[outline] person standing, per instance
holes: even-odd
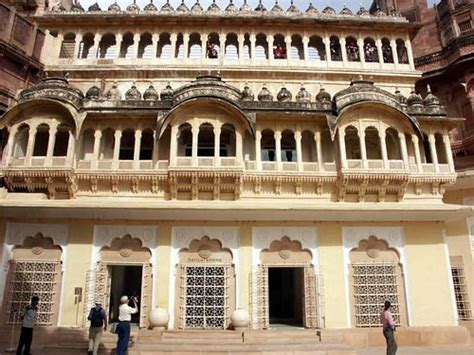
[[[394,333],[396,329],[396,325],[394,321],[393,316],[390,310],[391,304],[389,301],[385,301],[384,305],[384,309],[380,316],[380,320],[382,324],[383,328],[383,334],[386,340],[387,347],[386,354],[389,355],[396,355],[397,349],[398,347],[396,342]]]
[[[102,307],[102,303],[99,299],[95,303],[95,307],[91,308],[87,319],[91,322],[89,330],[89,338],[88,355],[97,355],[99,347],[103,332],[107,330],[107,318],[105,310]]]
[[[33,330],[34,324],[36,320],[38,312],[39,297],[34,295],[31,299],[31,304],[27,306],[21,316],[22,324],[20,337],[18,347],[16,353],[18,355],[29,355],[33,336]]]
[[[134,307],[130,307],[128,304],[130,299],[125,295],[120,298],[119,315],[119,323],[117,326],[116,332],[118,336],[116,355],[126,355],[130,338],[130,329],[131,315],[138,312],[137,301],[136,297],[132,297],[131,300]]]

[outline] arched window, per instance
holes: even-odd
[[[215,142],[214,134],[214,130],[213,126],[209,123],[204,123],[199,126],[198,143],[198,156],[205,157],[209,157],[214,156],[215,152],[214,144]]]
[[[33,156],[46,156],[47,154],[49,138],[49,126],[45,124],[40,124],[37,128],[35,136],[33,154]]]
[[[23,126],[20,126],[15,136],[15,143],[13,157],[17,158],[21,158],[26,156],[27,148],[29,137],[29,126],[25,124],[21,125]]]
[[[319,36],[311,36],[309,40],[308,47],[308,56],[310,61],[320,60],[325,62],[326,58],[326,52],[324,43],[321,37]]]
[[[134,155],[135,135],[134,131],[131,129],[127,129],[122,132],[122,133],[120,141],[119,160],[133,160]]]
[[[108,59],[112,59],[115,57],[116,45],[116,40],[115,35],[111,33],[108,33],[103,35],[99,43],[99,49],[98,56],[99,58]]]
[[[367,127],[365,130],[365,143],[367,155],[367,159],[382,159],[382,156],[380,143],[380,139],[378,131],[375,127]]]
[[[318,161],[316,146],[313,133],[307,130],[306,130],[302,132],[301,144],[302,148],[302,161],[305,162],[314,162]]]
[[[216,59],[219,57],[220,53],[220,47],[221,47],[220,43],[220,39],[218,34],[214,32],[213,32],[208,35],[208,36],[206,44],[206,57],[212,59]]]
[[[237,34],[233,33],[229,33],[231,34],[227,34],[226,38],[225,47],[225,59],[234,60],[238,60],[239,56],[238,47],[239,47]]]
[[[439,164],[447,164],[448,162],[445,146],[443,139],[443,137],[440,133],[436,133],[435,136],[435,144],[438,161]]]
[[[338,37],[336,36],[331,36],[330,39],[330,44],[331,60],[334,61],[342,61],[341,48],[340,42]]]
[[[345,137],[346,155],[347,159],[361,159],[361,155],[360,142],[359,138],[358,131],[354,126],[348,126],[345,130]]]
[[[398,132],[394,129],[390,127],[386,131],[385,141],[387,152],[387,156],[389,160],[400,160],[402,159],[401,150],[400,140],[398,134]]]
[[[154,133],[152,129],[148,128],[142,132],[140,147],[140,148],[139,160],[152,160],[153,149],[154,137]]]
[[[375,42],[373,38],[368,37],[364,39],[364,51],[365,61],[368,62],[377,62],[379,61],[377,49]]]
[[[192,147],[193,139],[192,128],[190,124],[189,123],[185,123],[181,125],[180,125],[178,129],[178,156],[191,157],[192,155]]]
[[[93,158],[94,140],[94,132],[91,128],[87,128],[84,132],[82,136],[81,145],[81,150],[80,159],[87,160],[92,160]]]
[[[284,130],[281,135],[281,157],[283,162],[296,162],[297,160],[296,148],[296,144],[294,132],[290,130]]]
[[[94,46],[94,34],[90,33],[87,33],[83,35],[82,40],[80,44],[78,56],[79,59],[89,59],[93,57],[93,50],[92,50]]]
[[[247,32],[244,36],[243,51],[243,59],[250,59],[254,54],[255,53],[251,53],[251,47],[250,36]]]
[[[152,40],[152,36],[150,33],[146,32],[147,33],[142,34],[140,38],[138,50],[138,58],[140,58],[149,59],[154,57],[154,54],[152,53],[153,49]]]
[[[266,129],[261,132],[261,152],[262,158],[261,156],[262,161],[274,161],[276,160],[275,151],[275,146],[276,148],[274,133],[271,129]]]
[[[233,125],[229,124],[225,124],[221,127],[220,140],[220,156],[225,157],[236,156],[236,140],[235,129]]]
[[[157,52],[156,54],[158,58],[163,59],[171,59],[172,57],[171,39],[169,33],[161,33],[159,37],[157,48]]]
[[[393,57],[392,49],[390,44],[390,40],[386,38],[383,38],[382,41],[382,48],[383,62],[386,63],[392,63],[394,62]]]
[[[290,59],[295,60],[303,60],[304,58],[304,54],[302,38],[300,35],[296,34],[291,37],[291,48]]]
[[[62,125],[60,125],[57,130],[56,135],[55,143],[53,152],[53,156],[62,157],[67,156],[68,150],[69,138],[70,134],[69,130],[66,126]]]
[[[181,33],[180,32],[177,36],[175,52],[174,54],[175,58],[182,59],[184,58],[184,43],[183,34]]]
[[[322,130],[321,135],[322,156],[323,162],[334,162],[335,160],[335,155],[334,144],[331,138],[330,130],[326,128]]]
[[[133,33],[128,32],[123,35],[120,51],[120,58],[125,58],[129,59],[133,58],[133,56],[134,38]]]
[[[360,56],[359,49],[356,38],[350,36],[346,38],[346,49],[347,57],[348,61],[357,62],[361,61],[360,60]]]
[[[268,44],[266,35],[262,33],[260,33],[256,35],[255,49],[255,59],[259,60],[268,59]]]
[[[405,45],[405,41],[401,39],[397,39],[396,42],[397,48],[397,52],[398,60],[400,64],[407,64],[409,63],[408,58],[408,54],[407,49]]]
[[[285,39],[283,35],[281,34],[277,34],[274,36],[273,45],[273,58],[276,59],[285,59],[287,58],[286,47]]]
[[[62,44],[61,45],[60,53],[59,57],[62,58],[72,59],[74,56],[75,43],[75,39],[76,37],[74,33],[68,33],[64,35]]]
[[[202,46],[200,34],[196,33],[192,33],[189,37],[188,49],[188,53],[189,59],[201,59],[201,54]]]
[[[113,159],[114,145],[115,140],[114,131],[112,128],[108,128],[101,132],[102,133],[100,146],[100,150],[99,159],[104,160],[108,160]]]

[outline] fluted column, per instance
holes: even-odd
[[[359,50],[360,55],[360,59],[362,67],[365,67],[365,62],[366,64],[365,57],[364,42],[362,38],[358,38],[357,42]]]
[[[82,41],[83,37],[84,36],[80,33],[77,33],[75,37],[75,43],[73,57],[74,59],[78,59],[79,57],[80,45]]]
[[[152,35],[152,59],[156,59],[157,55],[157,51],[159,38],[159,34],[156,33]]]
[[[207,34],[201,34],[200,39],[201,37],[201,63],[204,63],[207,56],[207,45],[206,47],[207,39]]]
[[[241,34],[239,34],[238,37],[238,56],[239,64],[242,64],[243,62],[244,44],[245,40],[245,36]]]
[[[96,130],[94,133],[94,137],[93,154],[93,158],[92,165],[91,163],[92,168],[96,168],[98,167],[99,155],[100,145],[102,136],[102,132],[98,129],[96,129]]]
[[[404,164],[405,169],[410,169],[408,155],[407,143],[406,141],[405,134],[401,132],[400,131],[398,135],[400,142],[402,159]]]
[[[395,68],[397,69],[399,64],[399,60],[398,55],[396,41],[395,39],[391,39],[390,42],[390,44],[392,52],[392,56]]]
[[[328,64],[329,65],[332,61],[330,46],[330,38],[327,34],[324,39],[325,48],[326,54],[326,60]]]
[[[389,169],[389,165],[387,149],[386,142],[386,135],[385,130],[381,130],[380,132],[379,130],[379,136],[381,149],[381,153],[383,162],[383,165],[384,169]]]
[[[343,129],[339,128],[338,130],[339,150],[340,157],[341,161],[341,166],[343,169],[347,169],[348,167],[346,151],[345,140],[345,133]]]
[[[224,61],[225,57],[225,49],[226,35],[224,34],[220,34],[219,37],[219,41],[220,41],[218,57],[219,59],[219,63],[222,65]]]
[[[362,165],[363,168],[368,168],[368,164],[366,147],[365,140],[365,130],[361,129],[360,129],[358,133],[359,138],[360,142],[361,153]]]
[[[406,50],[407,48],[407,53],[410,69],[413,70],[415,69],[414,60],[412,49],[411,42],[408,38],[405,42]]]
[[[285,39],[286,50],[286,54],[288,66],[290,66],[291,58],[291,36],[286,36]]]
[[[267,35],[268,54],[268,58],[271,62],[274,58],[273,53],[273,46],[274,36],[269,34],[270,35]]]
[[[183,56],[184,60],[187,60],[189,57],[189,33],[184,33],[183,36]],[[179,53],[179,49],[178,47],[178,51]]]
[[[98,58],[99,54],[99,47],[101,36],[101,35],[97,33],[94,37],[93,56],[94,60],[96,58]]]
[[[382,68],[383,61],[382,44],[381,39],[376,39],[375,43],[377,51],[378,57],[379,67]]]
[[[221,125],[216,123],[213,128],[214,136],[214,166],[220,166],[220,139],[221,129]]]
[[[133,161],[133,165],[135,169],[138,169],[140,164],[140,149],[141,145],[142,131],[139,129],[138,128],[135,132],[134,152]]]
[[[119,161],[120,145],[121,141],[122,133],[121,131],[117,129],[114,134],[114,143],[113,160],[112,165],[113,169],[117,169],[119,166]]]
[[[134,46],[133,59],[137,59],[138,57],[139,46],[140,40],[140,34],[138,33],[136,34],[134,34],[133,38],[134,42]]]
[[[3,164],[4,166],[8,166],[9,165],[14,154],[14,148],[16,135],[18,130],[18,126],[14,125],[10,130],[8,139],[7,148],[5,156],[3,160]]]
[[[178,126],[174,124],[171,128],[170,149],[170,166],[175,167],[177,162],[177,153],[178,155],[177,148],[177,144],[178,136],[177,138],[178,132]]]
[[[236,130],[235,132],[236,138],[236,148],[235,146],[236,161],[237,165],[241,165],[243,161],[243,138],[242,133],[240,130]]]
[[[198,140],[199,130],[199,126],[193,126],[192,129],[192,133],[193,137],[192,142],[192,165],[194,166],[198,166]]]
[[[75,162],[74,155],[75,157],[75,150],[76,140],[72,132],[70,131],[67,132],[69,133],[68,140],[68,145],[66,161],[67,161],[66,164],[72,166]]]
[[[303,171],[302,149],[302,136],[301,131],[296,131],[295,134],[296,145],[297,163],[298,171]]]
[[[281,170],[282,163],[281,146],[281,133],[278,129],[274,134],[275,138],[276,162],[277,166],[277,170]]]
[[[318,166],[318,170],[320,171],[324,171],[324,165],[322,153],[321,133],[319,126],[314,135],[314,137],[316,146],[316,150]]]
[[[419,141],[418,136],[414,134],[411,137],[414,147],[415,157],[415,161],[417,166],[417,170],[418,172],[422,172],[422,164],[420,150],[419,145]]]
[[[255,56],[256,40],[256,36],[253,34],[251,34],[250,37],[251,48],[250,49],[250,55],[251,63],[254,64],[255,62]]]
[[[116,45],[115,58],[120,58],[121,48],[122,47],[123,35],[120,33],[116,35]]]
[[[31,161],[32,159],[34,146],[37,129],[38,125],[36,124],[31,124],[29,128],[29,132],[27,146],[25,157],[25,165],[27,166],[31,166]]]
[[[257,130],[255,136],[256,136],[255,143],[255,150],[256,166],[256,170],[260,171],[262,170],[261,155],[261,131],[259,130]]]
[[[303,52],[305,64],[307,67],[309,63],[309,39],[307,36],[303,36],[302,43],[303,41]]]
[[[443,135],[443,140],[446,154],[450,172],[455,172],[455,167],[454,165],[452,152],[450,142],[449,136],[447,133]]]
[[[48,134],[49,134],[47,150],[45,165],[49,166],[52,165],[52,159],[54,152],[54,148],[56,140],[56,137],[58,125],[57,123],[51,123],[50,126]]]
[[[435,172],[439,172],[439,167],[438,158],[436,150],[435,138],[434,134],[430,133],[428,136],[429,147],[431,154],[432,160],[434,167]]]
[[[347,57],[346,40],[345,38],[341,36],[340,41],[341,51],[342,57],[343,67],[346,67],[347,65],[348,60]]]
[[[176,46],[177,42],[177,36],[174,32],[170,37],[171,47],[171,61],[173,61],[176,59],[177,55],[177,50]]]
[[[158,162],[159,158],[159,139],[157,131],[155,130],[153,133],[153,137],[152,164],[153,169],[156,169],[157,167]]]

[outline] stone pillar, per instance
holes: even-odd
[[[70,131],[68,131],[69,135],[68,140],[68,145],[66,161],[66,165],[68,165],[73,166],[75,162],[74,155],[75,157],[75,149],[76,141],[74,136],[72,132]]]
[[[117,169],[119,166],[119,161],[120,145],[121,141],[122,133],[121,131],[117,129],[115,132],[114,137],[114,145],[113,158],[112,167],[113,169]]]
[[[407,53],[409,64],[411,70],[415,70],[414,59],[412,50],[411,41],[407,38],[405,42],[406,50],[407,48]]]
[[[362,38],[358,38],[357,42],[359,50],[359,54],[362,67],[365,67],[365,62],[366,64],[365,57],[364,42]]]
[[[281,133],[278,129],[274,134],[275,140],[275,150],[276,160],[277,170],[281,170],[282,166],[281,146]]]
[[[405,169],[410,169],[410,166],[408,156],[407,142],[406,141],[405,134],[401,132],[399,132],[398,136],[400,141],[402,160],[403,160]]]
[[[159,38],[159,34],[156,33],[152,35],[152,59],[156,59],[157,55],[157,51]]]
[[[398,54],[397,49],[396,41],[395,39],[391,39],[390,42],[390,44],[392,52],[393,61],[396,69],[398,68],[399,62]]]
[[[455,172],[455,170],[450,142],[449,136],[446,132],[443,136],[443,140],[448,163],[449,167],[449,171],[453,173]]]
[[[304,57],[303,60],[305,61],[305,65],[308,66],[309,62],[309,39],[307,36],[303,36],[302,43],[303,41],[303,53]]]
[[[178,155],[177,148],[177,142],[178,136],[177,138],[178,130],[178,126],[174,124],[171,128],[170,149],[170,165],[171,167],[175,167],[177,162],[177,153]],[[159,139],[155,139],[156,142]]]
[[[301,131],[297,130],[295,133],[296,147],[297,159],[297,163],[298,171],[302,171],[304,170],[302,156],[302,136]]]
[[[152,165],[153,169],[156,169],[158,164],[159,158],[159,144],[158,146],[159,141],[158,134],[156,130],[155,130],[153,134],[152,162]]]
[[[171,61],[175,61],[174,60],[176,57],[176,53],[177,47],[176,49],[177,36],[174,32],[170,37],[171,47]]]
[[[219,38],[220,43],[218,56],[219,60],[219,63],[222,65],[224,61],[225,57],[225,48],[226,36],[225,34],[221,34],[220,33]]]
[[[327,34],[324,39],[325,48],[326,54],[326,60],[328,64],[329,65],[332,61],[330,46],[330,38]]]
[[[192,133],[193,137],[192,142],[192,165],[194,166],[198,166],[198,143],[199,127],[197,126],[198,127],[193,126],[192,129]]]
[[[187,60],[189,56],[189,33],[184,33],[183,36],[183,56],[184,60]],[[179,47],[178,50],[179,52]]]
[[[96,129],[96,131],[94,133],[94,139],[93,154],[93,158],[92,165],[91,163],[92,168],[96,168],[98,167],[99,155],[100,145],[101,141],[102,133],[103,132],[98,129]]]
[[[74,48],[73,59],[78,59],[79,57],[80,45],[82,41],[83,37],[84,36],[80,33],[77,33],[75,37],[75,44]]]
[[[379,66],[381,69],[384,62],[383,60],[382,45],[381,39],[377,38],[375,42],[377,50],[379,65]]]
[[[257,130],[255,136],[256,134],[255,147],[255,153],[256,165],[256,169],[257,171],[261,171],[262,170],[261,155],[261,131],[259,130]]]
[[[269,34],[270,35],[267,35],[268,54],[268,58],[270,61],[274,60],[273,51],[273,46],[274,36]]]
[[[120,33],[116,35],[116,47],[115,58],[120,58],[121,47],[122,45],[123,37],[124,36]]]
[[[201,34],[201,63],[204,63],[206,58],[207,58],[207,45],[206,47],[207,39],[207,34]]]
[[[25,157],[25,165],[27,166],[31,166],[31,164],[35,140],[38,125],[36,124],[31,124],[29,128],[28,142]]]
[[[59,58],[60,58],[60,55],[63,44],[64,39],[64,35],[62,33],[58,33],[56,40],[57,45],[58,44],[56,48],[57,50],[57,55],[54,57]]]
[[[4,167],[9,165],[14,154],[15,142],[16,135],[18,130],[18,127],[19,126],[15,125],[10,128],[10,130],[8,140],[7,147],[4,158],[3,159],[3,163]]]
[[[52,123],[51,125],[50,123],[48,143],[46,158],[45,165],[50,166],[52,165],[52,160],[54,152],[54,146],[55,146],[58,123]]]
[[[245,40],[245,36],[241,34],[239,34],[238,37],[238,56],[239,64],[242,64],[243,62],[244,44]]]
[[[322,148],[321,131],[319,127],[318,128],[315,133],[314,137],[316,146],[317,159],[318,165],[318,170],[320,171],[324,171],[324,165],[322,152]]]
[[[420,151],[419,146],[419,140],[417,135],[415,134],[414,133],[411,137],[414,147],[415,156],[415,160],[417,167],[418,172],[422,172],[422,164]]]
[[[134,46],[133,59],[137,59],[138,57],[138,53],[139,49],[140,39],[141,37],[139,33],[135,34],[134,34],[133,38],[134,42]]]
[[[99,46],[101,38],[101,35],[97,33],[94,37],[93,56],[94,59],[98,58],[99,54]]]
[[[360,147],[361,151],[362,167],[364,168],[368,168],[368,164],[366,147],[365,140],[365,130],[360,129],[358,133],[359,133]]]
[[[341,51],[342,57],[343,67],[346,67],[347,65],[348,60],[347,55],[346,44],[346,40],[345,38],[341,36],[340,41]]]
[[[255,60],[255,56],[256,40],[256,36],[253,34],[251,34],[250,37],[251,48],[250,49],[250,55],[251,63],[254,64]]]
[[[235,148],[236,160],[237,165],[241,165],[243,162],[243,136],[241,131],[240,130],[236,130],[235,132],[236,138],[236,144]]]
[[[138,128],[135,132],[134,152],[133,161],[133,166],[135,169],[139,169],[140,157],[140,149],[141,145],[142,131],[139,129]]]
[[[214,166],[220,166],[220,141],[221,125],[216,123],[213,128],[214,136]]]
[[[389,165],[387,149],[386,142],[386,134],[384,130],[380,130],[382,131],[379,131],[379,136],[381,149],[381,153],[383,162],[383,168],[385,169],[389,169],[390,166]]]
[[[286,50],[287,60],[288,66],[290,66],[291,58],[291,36],[286,36],[285,39]]]
[[[348,167],[346,152],[345,139],[345,134],[344,130],[341,129],[343,128],[339,128],[338,130],[339,150],[341,162],[341,166],[343,169],[347,169]]]
[[[431,154],[432,160],[434,167],[435,172],[439,172],[439,166],[437,154],[436,149],[435,138],[434,134],[430,133],[428,136],[429,147]]]

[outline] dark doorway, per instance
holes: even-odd
[[[268,273],[269,287],[269,316],[270,324],[279,324],[297,326],[303,326],[303,306],[304,284],[304,269],[301,267],[274,267],[269,269]]]
[[[116,265],[109,266],[110,283],[109,288],[110,292],[109,305],[109,321],[114,322],[118,321],[118,308],[120,304],[120,300],[121,296],[126,295],[129,297],[136,296],[140,302],[141,301],[142,271],[142,266]],[[138,313],[132,315],[132,323],[135,323],[139,324],[140,316],[140,303],[138,305],[139,309]],[[131,302],[129,305],[134,306]]]

